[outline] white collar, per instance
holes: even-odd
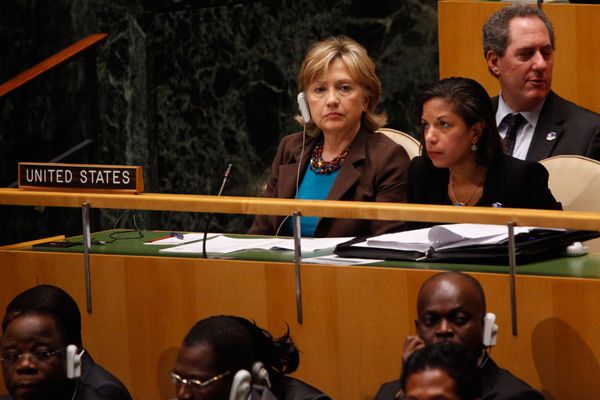
[[[530,125],[536,127],[541,111],[546,99],[544,98],[542,102],[531,110],[520,112]],[[496,125],[499,126],[503,120],[507,115],[515,112],[504,102],[501,92],[498,98],[498,109],[496,113]]]

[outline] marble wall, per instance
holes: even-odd
[[[436,1],[408,0],[323,0],[319,1],[295,0],[236,1],[214,0],[71,0],[33,1],[2,0],[0,7],[1,82],[91,32],[109,32],[108,41],[97,50],[99,123],[93,130],[85,116],[84,77],[81,62],[72,63],[0,100],[1,125],[0,183],[3,187],[16,180],[16,161],[46,161],[83,140],[92,137],[94,144],[64,161],[144,165],[147,192],[217,194],[227,162],[234,163],[234,174],[224,194],[255,196],[262,190],[275,148],[282,136],[300,129],[294,120],[297,72],[308,44],[331,35],[346,34],[362,43],[376,62],[384,90],[381,108],[389,112],[389,126],[414,133],[410,104],[418,88],[438,78]],[[0,206],[0,242],[9,242],[57,233],[80,233],[79,210],[47,209],[42,212],[24,208]],[[202,230],[205,216],[191,213],[136,212],[136,222],[145,229]],[[212,230],[244,232],[252,217],[218,215],[214,220]],[[96,220],[95,229],[110,228],[120,211],[104,210]],[[128,227],[133,223],[130,215],[125,218]]]

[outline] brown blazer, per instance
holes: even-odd
[[[383,134],[371,132],[362,127],[352,143],[343,165],[328,195],[328,200],[373,201],[386,202],[406,202],[406,187],[409,158],[403,147],[397,144]],[[294,198],[296,194],[296,178],[298,169],[300,166],[300,182],[304,174],[313,150],[319,137],[307,137],[303,156],[299,163],[302,150],[302,131],[287,136],[282,140],[272,164],[271,174],[268,179],[265,197],[282,198]],[[404,230],[404,221],[387,221],[322,218],[315,229],[315,237],[366,236]],[[274,235],[285,217],[257,215],[249,233],[255,234]]]

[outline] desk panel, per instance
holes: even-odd
[[[214,314],[235,314],[250,318],[277,335],[284,334],[287,322],[301,352],[301,366],[296,375],[339,399],[369,399],[381,384],[398,376],[403,340],[406,335],[414,333],[416,294],[422,282],[444,266],[429,265],[406,268],[401,265],[355,267],[307,265],[302,266],[302,284],[304,300],[304,325],[296,323],[293,264],[285,262],[201,259],[111,254],[91,254],[93,314],[85,313],[85,295],[83,255],[73,253],[14,250],[0,250],[0,276],[9,278],[0,280],[0,306],[3,310],[10,299],[23,290],[37,283],[51,283],[64,288],[75,298],[82,310],[84,342],[97,361],[122,379],[136,399],[164,399],[174,394],[165,374],[174,365],[175,351],[187,330],[199,319]],[[500,330],[498,344],[491,354],[498,363],[557,399],[592,398],[600,391],[600,337],[598,331],[600,316],[595,309],[600,302],[600,280],[528,275],[518,275],[517,283],[519,336],[510,335],[509,283],[507,274],[474,272],[486,291],[489,310],[497,313]],[[595,257],[579,259],[591,269],[600,267]]]

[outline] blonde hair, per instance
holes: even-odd
[[[387,116],[385,112],[377,113],[375,110],[380,101],[382,89],[381,83],[375,72],[375,64],[368,55],[366,49],[354,40],[346,36],[336,36],[313,44],[308,50],[301,67],[298,78],[299,90],[304,91],[315,78],[326,75],[330,66],[335,60],[341,60],[349,70],[351,77],[364,89],[368,102],[367,111],[363,113],[361,120],[363,126],[372,131],[376,131],[387,123]],[[322,132],[313,121],[306,124],[306,132],[313,137]],[[297,116],[296,120],[301,123],[303,121],[301,116]]]

